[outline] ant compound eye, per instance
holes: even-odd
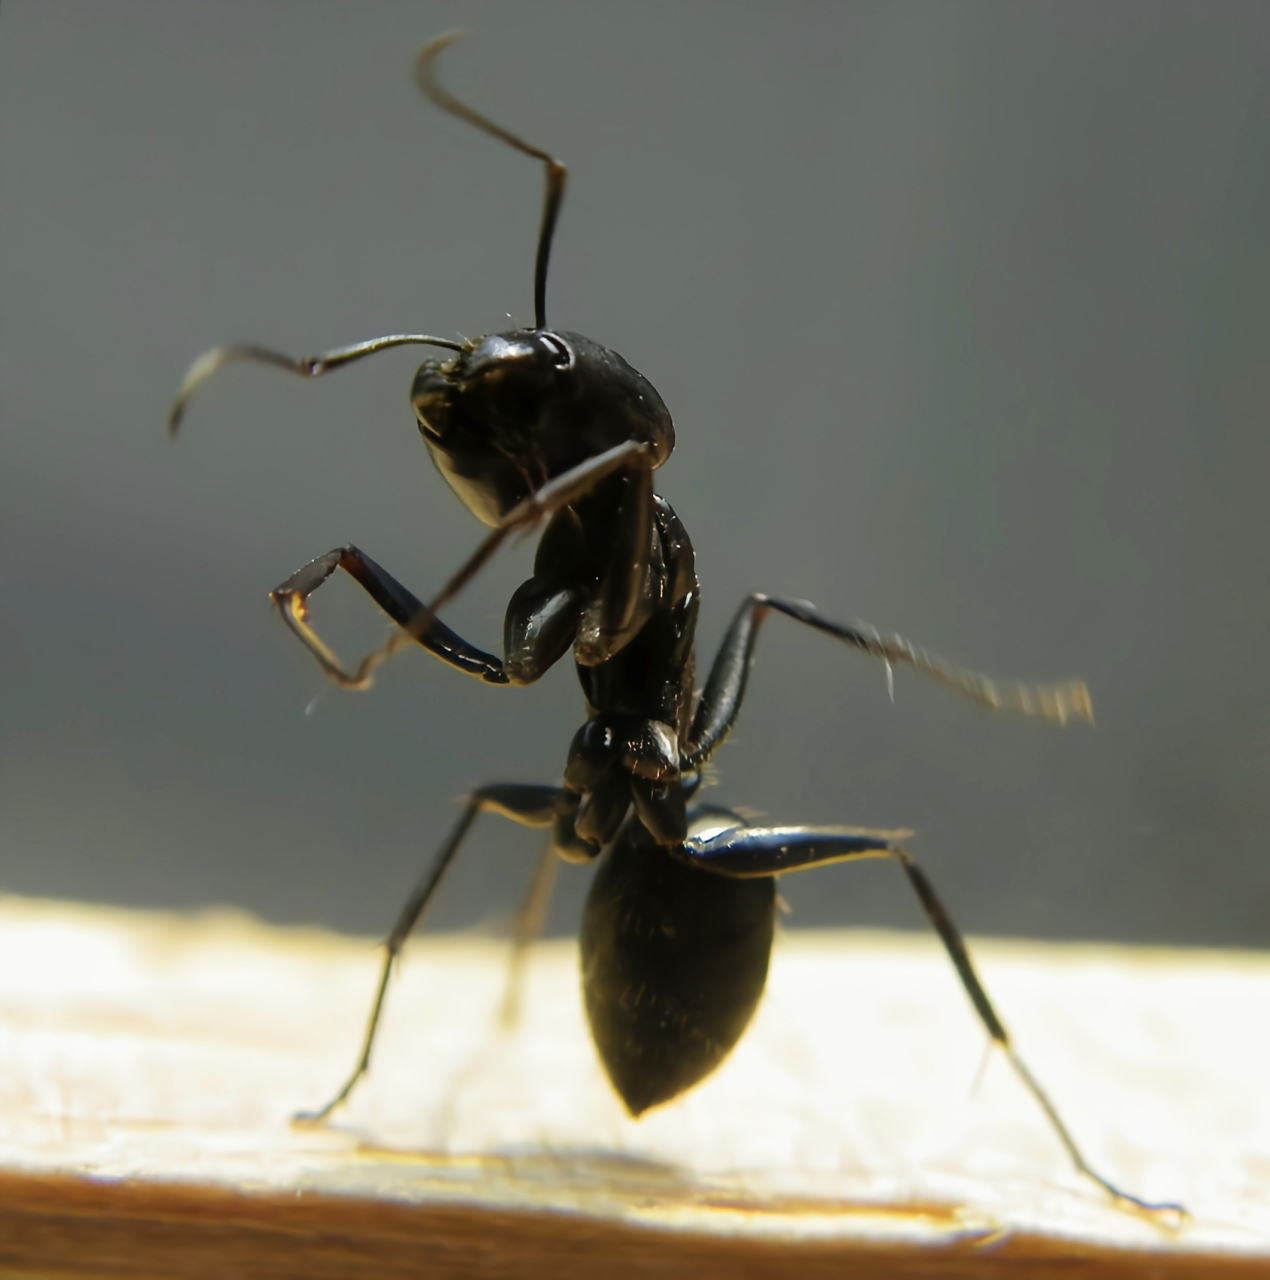
[[[572,368],[575,362],[575,355],[570,345],[557,335],[549,333],[540,334],[540,341],[551,355],[554,367],[561,369],[567,369]]]

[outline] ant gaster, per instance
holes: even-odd
[[[1120,1190],[1090,1167],[1048,1097],[1017,1053],[972,964],[964,942],[928,879],[900,842],[908,834],[841,827],[759,827],[724,809],[691,803],[705,765],[737,719],[762,621],[776,612],[881,659],[887,670],[903,662],[991,708],[1057,721],[1093,718],[1084,683],[1038,686],[999,682],[941,661],[901,638],[833,621],[810,604],[753,593],[734,615],[702,690],[695,685],[694,639],[700,597],[691,543],[675,511],[653,491],[652,474],[674,449],[674,424],[656,389],[618,354],[577,333],[548,328],[545,307],[548,260],[566,180],[565,165],[456,100],[435,78],[434,59],[461,34],[452,31],[423,47],[414,66],[418,86],[441,109],[545,164],[546,191],[534,273],[535,325],[462,343],[418,334],[387,336],[302,360],[244,343],[217,348],[194,362],[172,407],[168,430],[175,432],[193,390],[227,362],[251,359],[313,378],[382,350],[417,343],[451,350],[453,359],[424,361],[414,378],[411,400],[428,453],[455,493],[492,533],[426,606],[360,549],[345,545],[311,561],[270,593],[284,620],[331,678],[347,688],[367,688],[378,664],[415,643],[454,668],[496,685],[529,685],[571,649],[587,703],[587,719],[571,744],[561,786],[494,784],[477,789],[393,926],[358,1063],[333,1100],[306,1120],[319,1121],[345,1100],[368,1066],[391,968],[479,813],[494,812],[526,826],[550,829],[549,844],[518,920],[512,977],[545,912],[556,857],[583,864],[602,857],[587,901],[580,935],[584,996],[591,1032],[608,1076],[633,1117],[674,1098],[710,1074],[738,1042],[764,991],[774,930],[777,875],[836,862],[882,858],[896,862],[939,936],[983,1025],[1040,1106],[1078,1169],[1127,1206],[1157,1209]],[[531,576],[513,595],[505,616],[502,659],[479,649],[448,628],[436,615],[512,533],[544,524]],[[307,622],[307,599],[339,567],[351,575],[398,626],[391,639],[349,672]]]

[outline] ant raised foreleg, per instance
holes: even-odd
[[[405,628],[428,610],[424,603],[355,546],[350,545],[326,553],[309,562],[269,594],[285,622],[332,680],[347,689],[366,689],[371,683],[368,656],[353,673],[345,670],[337,656],[307,623],[307,598],[338,568],[345,569],[399,627]],[[417,643],[455,669],[477,676],[490,685],[509,683],[500,659],[471,645],[436,618],[425,634],[413,636]]]
[[[355,546],[339,547],[306,564],[270,594],[282,617],[330,677],[346,689],[367,689],[378,666],[408,645],[418,643],[448,665],[492,684],[527,684],[540,677],[575,641],[581,661],[594,665],[625,645],[657,604],[652,511],[653,498],[645,445],[631,440],[586,461],[545,484],[511,509],[427,606]],[[463,588],[514,531],[528,531],[560,512],[564,518],[548,529],[536,556],[535,575],[520,587],[509,605],[505,628],[506,663],[466,642],[436,617],[437,611]],[[382,647],[366,655],[351,673],[307,622],[307,599],[338,567],[349,573],[400,628]],[[621,471],[617,510],[602,557],[587,542],[572,506]]]

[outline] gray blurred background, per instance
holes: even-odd
[[[542,170],[426,105],[408,75],[417,45],[457,23],[474,31],[441,68],[452,89],[571,164],[549,293],[551,321],[614,346],[655,383],[676,416],[680,445],[658,482],[693,534],[705,594],[700,646],[709,655],[742,594],[754,588],[811,599],[999,675],[1089,679],[1099,725],[1056,730],[989,715],[901,670],[891,705],[879,666],[775,618],[766,627],[748,702],[710,798],[788,820],[904,827],[965,928],[994,934],[1270,946],[1270,605],[1267,600],[1270,361],[1270,7],[1263,3],[848,4],[4,3],[0,9],[1,413],[0,889],[140,905],[239,904],[271,919],[382,931],[472,784],[557,778],[582,705],[568,661],[530,691],[486,689],[418,653],[397,659],[366,695],[331,690],[269,609],[265,594],[306,559],[351,539],[424,596],[458,564],[482,531],[430,467],[406,401],[418,351],[391,353],[313,384],[254,367],[228,370],[195,402],[179,444],[162,437],[164,409],[191,358],[213,343],[247,337],[300,355],[389,332],[475,335],[528,321]],[[442,926],[489,924],[511,911],[539,847],[538,835],[486,818],[433,917]],[[921,925],[901,880],[885,865],[833,869],[783,882],[795,924]],[[532,557],[529,544],[502,557],[446,615],[475,642],[497,648],[504,604]],[[383,621],[356,588],[336,582],[316,600],[316,621],[349,656],[384,638]],[[567,872],[551,923],[572,930],[589,875]]]

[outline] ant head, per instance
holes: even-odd
[[[411,400],[431,458],[459,497],[480,520],[494,527],[519,503],[550,480],[612,448],[631,442],[647,444],[654,468],[666,460],[674,445],[672,418],[655,389],[619,355],[578,334],[547,328],[545,300],[548,265],[553,235],[568,175],[564,163],[481,115],[438,84],[433,65],[438,54],[462,35],[451,31],[430,41],[417,55],[415,70],[418,87],[442,110],[545,165],[545,195],[534,270],[534,328],[491,335],[466,345],[451,362],[428,361],[417,371]]]
[[[435,464],[464,504],[485,523],[493,526],[525,497],[554,477],[615,446],[631,440],[650,444],[654,467],[665,461],[674,446],[674,427],[667,408],[652,385],[616,353],[579,334],[529,328],[485,337],[449,362],[427,361],[417,371],[412,391],[412,402],[422,435]]]

